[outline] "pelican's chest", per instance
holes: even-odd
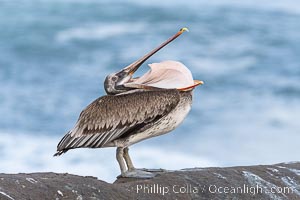
[[[160,133],[157,135],[163,134],[169,132],[173,130],[182,123],[185,118],[191,109],[192,101],[192,95],[190,92],[186,92],[181,94],[180,102],[178,104],[171,112],[160,120],[158,121],[156,125],[160,128]]]
[[[153,124],[147,128],[147,129],[132,135],[124,139],[122,145],[127,146],[149,138],[161,135],[169,132],[173,130],[182,123],[184,119],[190,111],[192,103],[192,93],[190,92],[183,92],[179,94],[181,95],[180,100],[177,106],[169,113]]]

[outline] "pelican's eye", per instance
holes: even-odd
[[[117,77],[115,76],[113,76],[111,80],[114,82],[118,81],[117,80]]]

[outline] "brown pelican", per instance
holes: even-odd
[[[73,129],[66,134],[58,144],[55,156],[60,155],[71,149],[80,148],[92,148],[117,147],[116,156],[118,162],[121,170],[121,176],[126,177],[152,177],[151,173],[134,168],[133,164],[129,156],[128,147],[131,145],[146,139],[164,134],[169,132],[176,128],[184,119],[190,110],[192,102],[192,90],[198,85],[203,84],[203,81],[194,81],[191,72],[182,63],[174,61],[166,61],[159,63],[154,63],[149,65],[151,69],[141,77],[136,78],[132,78],[133,73],[150,57],[162,48],[171,42],[188,29],[183,28],[173,36],[152,51],[123,69],[119,72],[108,75],[105,80],[104,85],[107,95],[100,97],[87,106],[81,113],[78,120]]]

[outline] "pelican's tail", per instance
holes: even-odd
[[[60,150],[62,151],[58,151],[52,156],[56,157],[54,156],[59,156],[68,151],[69,150]]]

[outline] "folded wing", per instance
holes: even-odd
[[[92,148],[99,148],[121,137],[131,131],[142,128],[146,125],[160,119],[162,117],[171,111],[178,103],[180,98],[179,95],[179,91],[175,89],[159,89],[161,90],[147,91],[138,91],[117,95],[110,95],[101,97],[95,100],[82,111],[74,128],[65,135],[57,146],[57,153],[54,155],[60,155],[70,149],[83,147]]]

